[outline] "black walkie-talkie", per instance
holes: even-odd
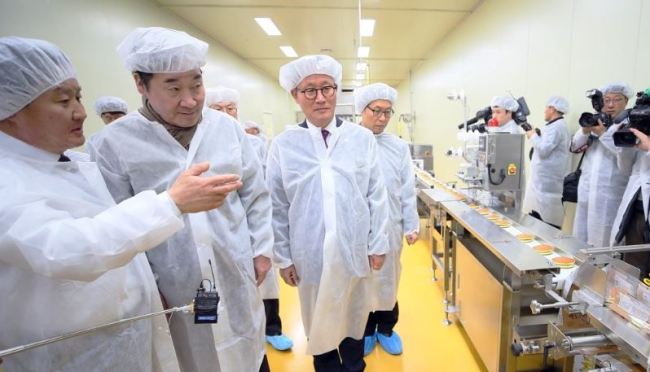
[[[203,324],[218,323],[218,315],[217,311],[219,302],[220,299],[216,290],[215,282],[215,278],[211,262],[211,260],[208,260],[211,269],[212,281],[207,279],[202,280],[196,294],[194,301],[194,324]],[[207,280],[211,284],[207,289],[203,286],[203,282]]]

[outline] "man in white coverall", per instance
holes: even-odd
[[[143,99],[143,107],[103,129],[89,146],[91,157],[96,160],[114,198],[119,201],[144,189],[164,190],[180,172],[196,163],[209,161],[211,174],[239,174],[243,185],[236,193],[231,193],[220,208],[208,212],[191,214],[185,218],[186,227],[149,254],[148,259],[157,278],[160,292],[171,307],[188,302],[202,279],[216,277],[216,287],[221,299],[218,323],[210,327],[194,325],[189,318],[172,318],[170,328],[181,366],[186,371],[246,371],[269,370],[264,347],[264,314],[262,301],[257,289],[271,265],[273,237],[271,227],[271,205],[258,158],[240,125],[229,116],[204,107],[205,90],[203,84],[201,68],[206,62],[207,44],[183,32],[161,28],[138,28],[129,34],[118,47],[118,53],[128,70],[132,72],[136,86]]]
[[[105,125],[107,125],[120,118],[124,116],[128,113],[128,106],[126,102],[122,99],[118,97],[110,96],[102,96],[95,101],[95,110],[97,115],[101,118]]]
[[[184,172],[167,188],[155,192],[146,189],[116,206],[95,163],[70,161],[63,151],[84,144],[83,125],[86,114],[80,101],[81,90],[70,61],[57,46],[41,40],[6,37],[0,39],[0,195],[0,296],[3,300],[0,309],[0,350],[97,326],[121,319],[162,310],[154,278],[143,252],[150,250],[183,228],[182,214],[215,208],[222,204],[227,193],[241,186],[236,175],[198,177],[208,169],[208,164],[197,165]],[[165,319],[156,317],[79,336],[6,357],[3,364],[6,371],[178,371],[178,365]],[[176,320],[187,315],[175,315]]]
[[[286,335],[282,334],[282,324],[279,312],[279,288],[277,275],[275,269],[269,270],[263,283],[258,287],[263,300],[266,319],[265,333],[267,342],[276,350],[284,351],[292,348],[293,342]],[[209,108],[223,112],[229,115],[238,121],[240,93],[234,89],[222,86],[206,89],[206,96],[205,105]],[[263,166],[264,173],[267,157],[266,141],[254,135],[247,132],[246,134],[254,148],[257,155]]]
[[[564,213],[562,202],[563,181],[569,170],[569,152],[570,136],[563,116],[568,113],[569,105],[567,100],[559,96],[551,96],[545,105],[544,115],[545,125],[539,130],[539,134],[532,128],[526,132],[526,136],[530,140],[532,148],[532,154],[530,176],[527,186],[523,208],[533,216],[561,230]]]
[[[298,287],[305,333],[308,339],[307,353],[313,355],[315,371],[361,371],[366,367],[363,358],[363,333],[374,298],[371,287],[371,271],[380,269],[388,249],[385,230],[388,218],[388,207],[385,187],[381,175],[377,145],[372,133],[356,124],[335,118],[336,97],[342,74],[341,64],[329,56],[311,55],[299,58],[281,67],[279,75],[280,85],[291,94],[306,116],[305,121],[274,138],[267,164],[267,181],[273,200],[274,259],[285,282]]]
[[[615,122],[624,111],[629,99],[633,96],[633,90],[625,83],[613,83],[605,86],[600,89],[604,97],[604,105],[603,112],[613,118],[615,123],[606,128],[599,120],[598,125],[590,127],[580,127],[572,138],[571,151],[576,152],[585,152],[581,168],[582,172],[578,185],[578,190],[576,210],[573,228],[573,235],[580,240],[594,247],[610,246],[610,237],[615,218],[630,176],[634,159],[634,150],[629,148],[619,148],[614,145],[613,134],[623,124]]]
[[[394,111],[393,106],[397,98],[397,91],[384,83],[375,83],[354,90],[354,101],[357,114],[361,114],[361,125],[372,131],[378,144],[379,158],[387,191],[389,204],[389,219],[386,230],[390,247],[383,266],[373,277],[373,290],[377,298],[376,311],[370,313],[364,336],[364,355],[370,354],[378,340],[384,350],[393,355],[401,354],[403,349],[400,336],[394,331],[399,315],[397,295],[401,270],[400,256],[404,237],[410,246],[417,240],[419,229],[419,218],[417,213],[415,180],[409,148],[407,143],[396,136],[385,131]]]

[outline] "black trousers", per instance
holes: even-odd
[[[267,357],[265,354],[264,357],[260,367],[259,372],[270,372],[270,368]]]
[[[528,214],[531,216],[535,218],[540,220],[540,221],[544,222],[549,225],[558,229],[561,230],[561,226],[555,225],[550,223],[543,220],[539,212],[533,210]]]
[[[357,340],[347,337],[339,345],[338,349],[333,350],[326,353],[314,356],[313,361],[314,367],[316,372],[360,372],[365,370],[365,363],[363,359],[363,352],[364,344],[363,339]]]
[[[380,333],[387,336],[391,336],[393,331],[394,327],[398,321],[399,315],[399,309],[397,301],[394,307],[391,311],[379,311],[371,312],[368,319],[364,336],[370,336],[374,334],[375,330]]]
[[[265,334],[268,336],[276,336],[282,334],[282,325],[281,320],[279,314],[279,299],[263,299],[266,317],[266,329]]]
[[[648,232],[649,227],[644,215],[642,203],[640,202],[636,202],[635,209],[626,227],[625,234],[625,241],[626,245],[633,245],[650,243]],[[646,251],[644,252],[635,252],[625,253],[624,257],[624,261],[640,269],[640,274],[642,278],[648,276],[650,273],[650,251]]]

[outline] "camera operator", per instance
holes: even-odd
[[[609,246],[611,232],[613,225],[613,221],[619,206],[630,175],[633,159],[631,149],[625,149],[617,148],[614,144],[612,135],[622,124],[615,122],[607,127],[599,117],[593,126],[582,126],[574,135],[571,146],[571,151],[575,153],[581,153],[586,151],[581,168],[582,172],[578,186],[578,197],[573,229],[573,236],[595,247]],[[618,118],[624,111],[629,99],[634,93],[627,83],[612,83],[601,88],[604,103],[603,112],[610,118]]]
[[[650,243],[650,226],[648,222],[648,209],[650,202],[650,137],[637,129],[631,128],[631,130],[639,140],[636,146],[634,161],[631,174],[615,219],[611,235],[611,245],[633,245]],[[650,252],[634,252],[626,253],[624,257],[625,262],[640,268],[642,278],[650,273]]]
[[[530,215],[560,229],[562,224],[564,213],[562,202],[562,191],[563,179],[567,174],[569,162],[569,148],[570,136],[563,115],[568,112],[569,104],[565,98],[558,96],[551,96],[547,102],[544,112],[545,127],[538,129],[531,129],[526,132],[526,136],[530,140],[533,150],[531,165],[531,176],[526,189],[524,204],[524,210],[530,211]]]
[[[498,123],[498,127],[490,130],[492,132],[518,134],[524,134],[524,130],[513,120],[513,114],[519,109],[519,105],[514,98],[507,96],[495,96],[491,101],[492,117]]]

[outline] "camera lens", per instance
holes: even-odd
[[[592,127],[598,124],[594,114],[587,112],[583,112],[585,113],[582,113],[579,119],[579,125],[582,127]]]

